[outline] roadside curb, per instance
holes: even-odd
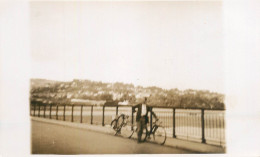
[[[181,140],[182,139],[170,138],[168,137],[165,144],[163,145],[167,146],[182,149],[189,150],[194,152],[203,153],[224,153],[226,152],[225,148],[218,146],[217,146],[206,144],[196,142]],[[54,124],[59,125],[76,128],[89,130],[92,131],[96,131],[102,133],[109,134],[113,135],[114,133],[114,129],[113,131],[110,127],[106,127],[94,125],[83,123],[74,123],[66,121],[62,121],[51,119],[42,118],[36,117],[31,117],[31,120],[36,121]]]

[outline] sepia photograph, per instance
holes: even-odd
[[[225,133],[225,106],[223,45],[222,8],[222,2],[218,1],[210,2],[205,1],[139,2],[57,2],[53,1],[43,2],[30,2],[30,10],[32,70],[32,77],[30,81],[31,150],[31,154],[180,154],[203,153],[225,153],[226,146]]]
[[[169,0],[165,1],[135,0],[119,1],[115,0],[103,1],[81,0],[75,1],[51,0],[41,1],[31,0],[0,2],[0,157],[17,156],[54,156],[58,155],[87,156],[101,155],[106,156],[199,156],[227,156],[256,157],[260,155],[260,104],[260,64],[260,0],[239,0],[235,1],[221,0]]]

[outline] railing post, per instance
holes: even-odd
[[[52,104],[50,104],[50,111],[49,118],[52,119],[51,112],[52,114]]]
[[[46,103],[44,106],[44,119],[45,117],[46,107]]]
[[[152,132],[152,110],[153,108],[151,106],[150,113],[150,132]]]
[[[56,120],[58,120],[58,104],[56,104]]]
[[[80,123],[82,123],[82,115],[83,109],[83,105],[81,105],[81,109],[80,118]]]
[[[91,124],[93,124],[93,106],[91,106]]]
[[[131,117],[132,118],[131,121],[132,125],[131,126],[131,130],[133,130],[134,117],[134,110],[132,106],[132,110]]]
[[[118,106],[116,106],[116,116],[118,116]]]
[[[33,115],[35,116],[36,104],[35,102],[34,104],[34,111]]]
[[[65,121],[65,117],[66,105],[64,105],[63,116],[63,121]]]
[[[73,117],[74,105],[72,105],[72,111],[71,118],[71,122],[75,121],[74,120]]]
[[[38,113],[38,117],[40,117],[40,110],[41,104],[39,104]]]
[[[175,108],[173,108],[173,138],[176,138],[175,125]]]
[[[205,131],[204,118],[204,109],[201,109],[201,118],[202,132],[202,143],[206,143],[205,136]]]
[[[103,106],[102,119],[102,126],[104,126],[104,122],[105,116],[104,117],[105,110],[105,106]]]

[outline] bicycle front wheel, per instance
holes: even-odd
[[[164,127],[158,126],[158,127],[153,134],[154,141],[159,144],[163,145],[165,142],[167,137],[166,136],[166,131]]]
[[[131,138],[132,134],[133,136],[134,130],[131,129],[132,127],[131,123],[124,123],[124,124],[121,129],[121,135],[128,138]]]

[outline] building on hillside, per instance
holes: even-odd
[[[151,96],[150,95],[150,93],[138,93],[137,95],[136,93],[136,98],[143,98]]]

